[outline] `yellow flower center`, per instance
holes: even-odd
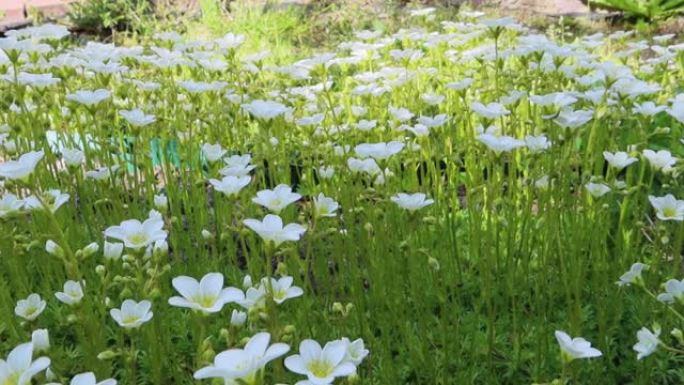
[[[127,316],[123,317],[122,322],[125,324],[132,324],[138,321],[139,319],[139,317],[135,315],[125,315]]]
[[[202,296],[198,296],[194,301],[204,308],[208,308],[213,307],[217,299],[217,297],[212,295],[206,295]]]
[[[142,233],[138,233],[130,235],[129,238],[130,243],[138,245],[145,243],[148,239],[147,234],[140,232]]]
[[[37,307],[33,305],[29,305],[25,310],[25,314],[26,316],[30,316],[37,312],[38,308]]]
[[[18,381],[20,376],[20,373],[11,373],[4,381],[1,385],[18,385]]]
[[[671,207],[667,207],[662,210],[662,213],[665,218],[666,217],[670,218],[675,217],[677,213],[675,208]]]
[[[274,290],[273,293],[273,298],[277,300],[280,300],[285,298],[286,296],[286,292],[283,290]]]
[[[323,378],[327,377],[332,374],[333,368],[331,364],[326,360],[313,360],[307,365],[307,369],[315,376],[319,378]]]

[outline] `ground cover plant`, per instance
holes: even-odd
[[[67,29],[49,24],[8,33],[0,42],[0,125],[2,194],[0,212],[0,384],[263,384],[678,384],[682,382],[684,271],[684,190],[682,186],[684,46],[670,36],[638,37],[624,31],[557,42],[508,18],[491,18],[467,10],[447,21],[430,9],[411,11],[408,25],[394,33],[363,29],[334,49],[286,62],[272,60],[268,51],[244,50],[250,36],[232,33],[202,41],[167,30],[139,46],[71,42]]]

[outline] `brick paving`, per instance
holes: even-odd
[[[30,9],[35,8],[48,17],[57,17],[65,15],[68,9],[68,4],[76,0],[0,0],[0,31],[10,29],[14,27],[24,25],[28,22],[27,15]]]

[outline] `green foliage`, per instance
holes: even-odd
[[[74,3],[69,17],[77,29],[99,34],[107,34],[116,31],[128,31],[132,32],[143,33],[153,14],[153,3],[149,0],[87,0]]]
[[[684,0],[591,0],[589,4],[596,6],[609,8],[622,11],[631,16],[639,18],[644,18],[649,20],[666,18],[684,12]]]

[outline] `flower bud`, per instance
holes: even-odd
[[[45,352],[49,350],[50,345],[49,338],[49,334],[47,329],[38,329],[32,332],[32,339],[31,341],[35,352]]]
[[[230,324],[235,327],[239,327],[243,325],[246,322],[247,318],[247,313],[245,312],[234,309],[232,312],[231,317]]]
[[[63,258],[64,256],[64,252],[63,250],[58,244],[51,240],[48,240],[45,245],[45,249],[49,254]]]
[[[169,247],[167,241],[165,240],[159,240],[155,242],[153,252],[154,256],[158,258],[161,257],[168,255],[168,251]]]
[[[163,213],[167,211],[168,205],[168,199],[165,195],[161,194],[159,195],[155,195],[154,198],[154,205],[156,209]]]
[[[106,260],[118,260],[121,256],[123,252],[124,247],[124,243],[110,243],[106,241],[104,243],[104,249],[103,253]]]
[[[83,257],[86,258],[92,255],[98,251],[99,250],[99,246],[97,243],[93,242],[86,246],[82,249]]]
[[[253,284],[252,279],[250,275],[246,275],[243,280],[243,281],[242,285],[244,289],[247,289],[253,286]]]
[[[97,357],[100,360],[110,360],[118,356],[118,353],[115,352],[111,350],[107,350],[98,354]]]

